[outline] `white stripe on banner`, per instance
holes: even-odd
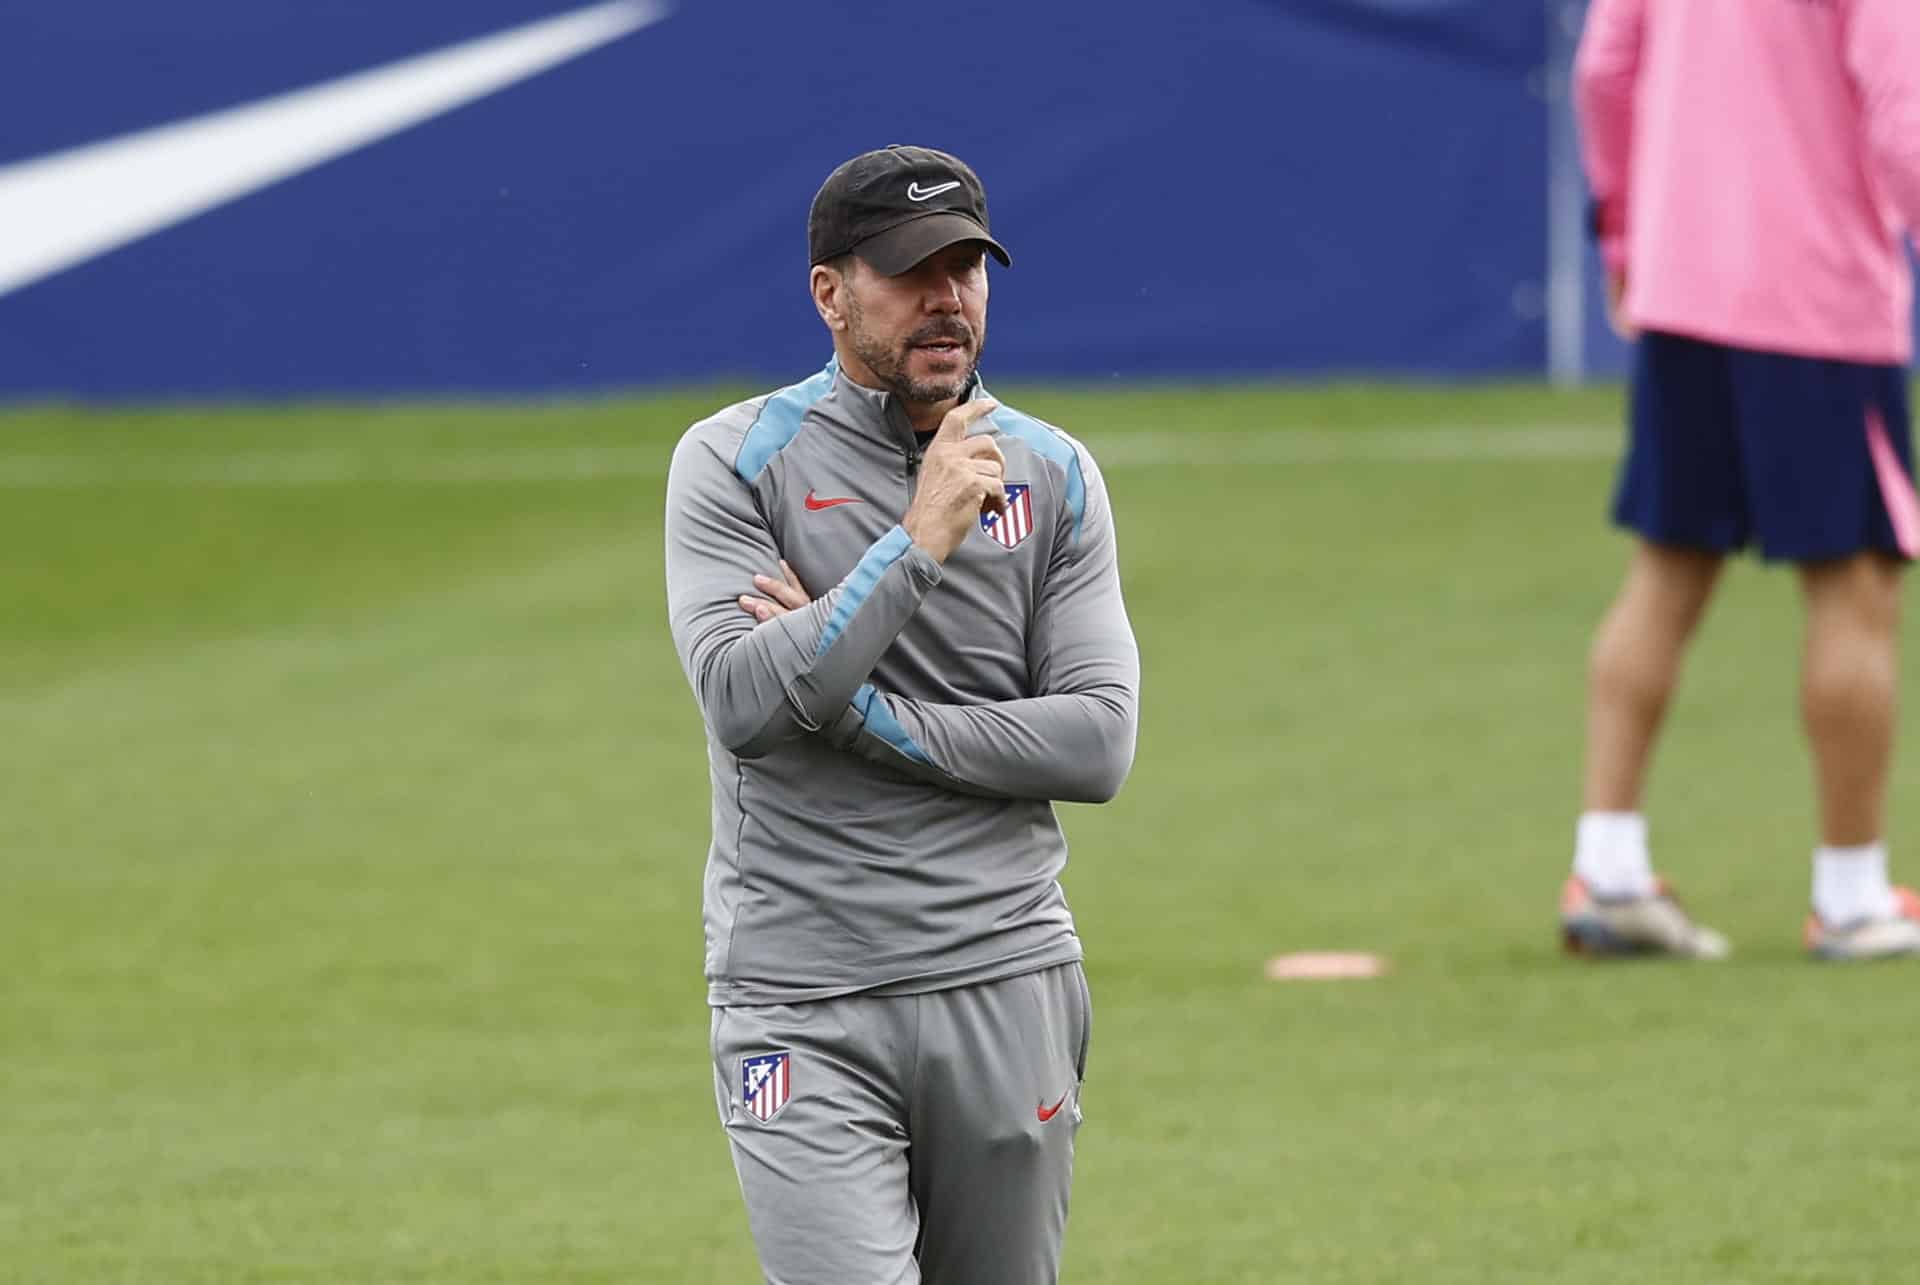
[[[652,0],[613,0],[283,94],[0,167],[0,296],[220,206],[514,84],[662,19],[668,8]]]

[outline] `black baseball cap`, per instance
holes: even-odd
[[[961,241],[980,240],[1003,266],[1012,266],[1009,254],[990,234],[985,192],[975,172],[958,158],[935,149],[892,145],[854,157],[833,171],[816,194],[809,213],[810,262],[815,266],[853,251],[882,275],[891,276],[906,272],[934,252]]]

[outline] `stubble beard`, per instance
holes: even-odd
[[[909,403],[931,405],[960,398],[971,384],[977,372],[982,342],[965,320],[953,318],[927,322],[892,348],[866,330],[857,304],[848,305],[849,333],[852,350],[892,394]],[[968,359],[963,370],[951,375],[919,380],[908,373],[908,364],[915,346],[946,338],[965,345]]]

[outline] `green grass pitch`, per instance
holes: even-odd
[[[667,451],[684,425],[735,394],[721,390],[586,404],[89,412],[16,407],[0,422],[0,1280],[25,1283],[646,1282],[738,1285],[758,1278],[709,1087],[698,904],[708,813],[700,728],[663,625],[659,512]],[[1087,943],[1097,1014],[1065,1277],[1071,1283],[1897,1282],[1920,1274],[1920,1129],[1914,1125],[1918,968],[1819,969],[1797,953],[1813,825],[1793,690],[1799,627],[1790,575],[1743,565],[1730,578],[1690,665],[1650,800],[1657,860],[1740,952],[1726,967],[1579,967],[1557,955],[1553,918],[1576,806],[1584,648],[1625,554],[1602,520],[1618,438],[1617,392],[1360,387],[1002,391],[1090,441],[1106,468],[1145,671],[1141,752],[1119,802],[1067,811],[1074,856],[1065,883]],[[1278,950],[1382,950],[1396,968],[1381,982],[1275,986],[1260,968]],[[1896,870],[1920,878],[1912,718],[1894,798]]]

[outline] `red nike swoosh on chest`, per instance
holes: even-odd
[[[1037,1105],[1036,1112],[1039,1121],[1044,1123],[1050,1120],[1058,1113],[1072,1091],[1068,1090],[1051,1108],[1041,1105]]]
[[[810,511],[818,511],[841,505],[861,502],[857,497],[838,497],[820,498],[810,489],[803,501],[805,508]]]

